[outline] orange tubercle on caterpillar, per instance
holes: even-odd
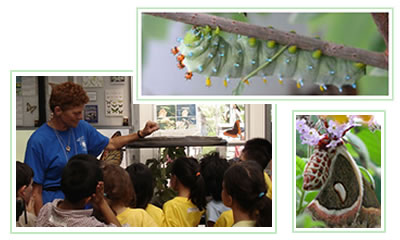
[[[178,62],[177,67],[180,69],[182,69],[186,66],[181,62],[182,61]]]
[[[177,61],[182,62],[184,60],[185,56],[181,54],[180,54],[176,57]]]
[[[172,54],[175,55],[180,52],[179,51],[179,50],[177,46],[176,46],[172,48],[171,51]]]
[[[189,80],[192,78],[193,74],[192,72],[186,72],[185,77],[188,81]]]

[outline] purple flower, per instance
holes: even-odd
[[[306,120],[304,119],[299,119],[297,120],[296,121],[296,128],[300,133],[304,132],[304,129],[307,129],[307,131],[309,127],[308,126],[306,123]]]
[[[328,124],[329,126],[327,130],[330,134],[337,138],[341,138],[344,132],[347,128],[347,124],[341,124],[341,125],[336,122],[332,120],[330,120]]]
[[[320,136],[316,129],[312,128],[309,128],[308,131],[303,134],[304,138],[304,142],[309,145],[312,146],[314,146],[318,144],[320,139]]]
[[[371,132],[375,132],[376,130],[380,130],[381,128],[381,127],[378,122],[374,119],[372,118],[368,123],[368,127]]]

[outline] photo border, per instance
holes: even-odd
[[[292,155],[294,159],[292,162],[292,233],[386,233],[386,205],[386,153],[386,110],[292,110]],[[384,209],[381,213],[381,228],[297,228],[296,225],[296,178],[295,180],[296,172],[296,115],[318,115],[318,113],[330,113],[325,115],[355,115],[355,113],[369,114],[378,113],[383,114],[383,131],[381,131],[381,150],[383,150],[381,153],[381,160],[383,167],[381,176],[383,176],[383,183],[381,187],[381,200],[384,199],[381,203],[381,210]]]
[[[385,101],[393,101],[394,99],[394,67],[394,56],[393,51],[394,47],[394,7],[360,8],[325,8],[321,7],[309,8],[296,7],[290,8],[279,7],[273,8],[265,8],[245,7],[241,8],[237,7],[233,8],[209,8],[203,7],[199,8],[187,7],[137,7],[136,12],[136,98],[137,102],[168,100],[177,102],[184,101],[189,98],[193,101],[201,101],[205,102],[210,101],[235,101],[239,100],[250,101],[311,101],[315,100],[324,101],[362,101],[366,100]],[[144,96],[142,93],[142,65],[141,61],[142,57],[142,34],[141,14],[145,12],[190,12],[194,11],[201,12],[229,12],[234,10],[244,12],[250,12],[269,11],[278,13],[290,11],[295,12],[330,12],[334,13],[347,12],[354,12],[354,11],[367,13],[374,12],[383,12],[389,14],[389,43],[388,50],[389,54],[388,61],[388,95],[383,95],[313,95],[242,95],[238,96],[230,95],[172,95],[172,97],[168,95],[156,95]]]
[[[128,76],[132,76],[133,70],[10,70],[10,142],[13,144],[10,144],[10,234],[158,234],[247,234],[277,234],[277,160],[277,104],[263,103],[261,104],[271,104],[271,120],[273,125],[272,129],[273,149],[273,158],[274,172],[272,181],[274,182],[273,197],[273,217],[275,220],[272,227],[267,227],[221,228],[211,228],[193,227],[189,228],[179,227],[167,227],[127,228],[96,228],[96,231],[92,228],[79,227],[75,228],[68,228],[67,232],[65,228],[21,227],[16,227],[15,221],[15,214],[13,210],[15,209],[15,184],[14,173],[16,168],[15,163],[16,139],[15,104],[16,94],[15,82],[16,76],[31,76],[35,74],[42,76],[87,76],[88,72],[92,76],[109,76],[113,75]],[[191,101],[196,102],[186,98],[186,102]],[[156,101],[147,104],[153,104],[158,101]],[[133,104],[145,104],[136,102]],[[133,98],[131,104],[134,102]]]

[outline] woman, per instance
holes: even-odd
[[[74,155],[82,153],[97,156],[104,150],[116,150],[131,142],[149,135],[160,128],[155,122],[148,121],[143,129],[131,134],[110,139],[104,136],[88,123],[82,120],[84,106],[89,100],[85,90],[79,85],[72,82],[66,82],[53,87],[49,103],[53,116],[50,121],[44,124],[33,133],[28,142],[25,157],[25,163],[29,165],[33,170],[35,174],[33,188],[33,195],[35,202],[35,212],[38,213],[43,204],[53,201],[56,198],[63,198],[64,196],[60,188],[61,173],[68,160]]]

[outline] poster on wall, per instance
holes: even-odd
[[[107,117],[118,116],[123,116],[124,110],[124,106],[123,102],[124,96],[123,89],[108,89],[106,90],[105,91],[105,114]]]
[[[194,104],[184,104],[180,105],[177,105],[177,109],[176,111],[177,115],[176,128],[179,129],[188,129],[194,127],[196,127],[196,105]]]
[[[156,110],[157,118],[157,122],[162,130],[166,130],[175,129],[176,127],[176,105],[157,105]]]
[[[124,85],[125,83],[125,76],[111,76],[110,79],[110,84],[113,85]]]
[[[98,123],[98,106],[96,105],[85,105],[84,116],[85,121],[86,121],[90,123]]]
[[[38,98],[34,96],[30,97],[24,97],[23,99],[22,106],[23,118],[23,122],[22,122],[24,126],[34,126],[36,125],[39,118],[38,102]],[[21,106],[20,106],[16,108],[19,108],[19,112],[21,110]]]
[[[103,83],[104,81],[102,76],[85,76],[83,77],[82,78],[82,86],[85,88],[99,88],[103,87]]]

